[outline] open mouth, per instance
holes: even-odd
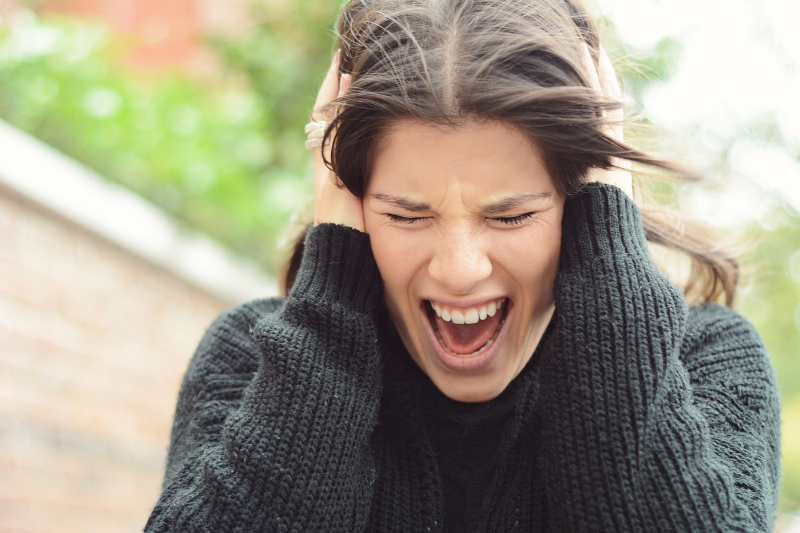
[[[424,306],[433,331],[441,347],[450,355],[461,358],[468,358],[478,356],[490,349],[496,341],[504,325],[510,304],[506,297],[499,300],[468,309],[454,309],[426,300]]]

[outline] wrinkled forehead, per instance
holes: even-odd
[[[494,204],[511,197],[552,194],[557,190],[547,169],[540,149],[519,131],[500,122],[472,122],[459,127],[443,127],[434,124],[406,121],[395,125],[386,132],[380,151],[376,154],[366,195],[380,195],[404,198],[419,205],[439,201],[451,195],[460,195],[465,202],[484,205]]]

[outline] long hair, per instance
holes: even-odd
[[[338,22],[341,73],[352,73],[353,81],[346,95],[329,104],[338,113],[326,133],[326,142],[332,139],[330,159],[325,161],[346,188],[360,198],[366,189],[372,167],[387,132],[399,121],[416,121],[455,129],[477,121],[499,121],[518,129],[542,150],[546,166],[560,194],[567,198],[585,188],[590,169],[612,169],[616,158],[681,173],[673,164],[653,157],[606,134],[609,119],[623,104],[592,90],[583,57],[583,43],[587,44],[596,65],[601,42],[595,21],[580,0],[351,0],[343,9]],[[692,259],[692,273],[684,288],[688,299],[716,302],[723,293],[727,304],[732,305],[739,268],[731,255],[716,249],[702,232],[691,232],[683,225],[668,222],[671,218],[643,209],[642,216],[648,240],[688,254]],[[284,278],[284,290],[291,288],[302,254],[301,235]]]

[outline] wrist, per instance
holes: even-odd
[[[361,232],[365,232],[365,226],[361,198],[355,196],[346,188],[340,185],[334,174],[324,166],[321,162],[317,162],[319,173],[325,175],[318,175],[316,181],[318,185],[315,192],[315,208],[314,221],[315,225],[326,223],[336,224],[350,227]]]
[[[319,209],[315,209],[315,214],[314,225],[317,226],[321,224],[327,223],[345,226],[356,230],[365,233],[365,225],[362,214],[356,210],[352,206],[338,204],[334,205],[325,205]],[[360,202],[357,207],[360,209]]]

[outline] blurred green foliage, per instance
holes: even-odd
[[[800,216],[786,216],[785,223],[772,230],[760,230],[762,235],[753,249],[748,252],[743,259],[749,284],[744,286],[738,308],[755,323],[766,342],[776,369],[784,398],[800,397],[800,362],[798,358],[800,339]]]
[[[253,27],[235,38],[209,37],[208,44],[220,57],[221,73],[216,79],[200,79],[178,71],[146,77],[129,72],[120,62],[123,51],[104,28],[76,20],[58,19],[39,20],[28,11],[0,24],[0,117],[164,207],[167,211],[257,260],[274,273],[278,259],[276,248],[292,214],[303,206],[311,191],[310,162],[304,149],[302,127],[313,104],[314,94],[328,66],[333,46],[331,30],[340,2],[333,0],[289,0],[266,5],[253,3]],[[788,210],[774,229],[752,228],[761,235],[744,259],[745,269],[757,272],[741,293],[739,308],[757,325],[774,360],[785,404],[783,509],[800,509],[800,366],[796,354],[800,336],[800,216]],[[638,103],[650,85],[667,81],[681,58],[680,42],[667,37],[650,50],[636,50],[618,39],[610,21],[605,36],[608,49],[620,68],[627,91]],[[656,184],[657,192],[675,196],[672,184]],[[771,129],[742,133],[763,139]]]
[[[781,510],[785,512],[796,512],[800,507],[800,361],[797,356],[800,345],[800,216],[790,208],[784,209],[778,208],[781,212],[783,221],[773,229],[753,228],[757,243],[742,257],[747,282],[741,292],[738,309],[753,322],[764,340],[775,367],[784,407],[782,417],[783,423],[782,436],[783,466],[781,501]]]
[[[305,137],[301,130],[313,105],[315,89],[331,59],[319,50],[332,49],[332,38],[322,29],[332,27],[338,5],[334,2],[299,1],[287,3],[288,9],[279,19],[255,12],[262,22],[234,41],[215,39],[210,42],[223,59],[223,75],[215,79],[198,79],[178,70],[148,77],[129,72],[120,61],[123,51],[105,28],[77,20],[59,19],[40,21],[31,12],[20,12],[0,27],[0,116],[110,178],[143,195],[176,216],[260,261],[269,272],[276,268],[276,246],[292,213],[302,207],[310,190],[310,162],[303,144]]]
[[[633,113],[641,115],[641,104],[646,91],[653,83],[665,83],[675,74],[680,62],[682,47],[681,42],[669,36],[661,39],[652,49],[639,49],[621,40],[612,20],[604,19],[602,24],[603,43],[622,79],[625,93],[631,99],[634,106]],[[646,117],[638,117],[641,123],[650,124]]]

